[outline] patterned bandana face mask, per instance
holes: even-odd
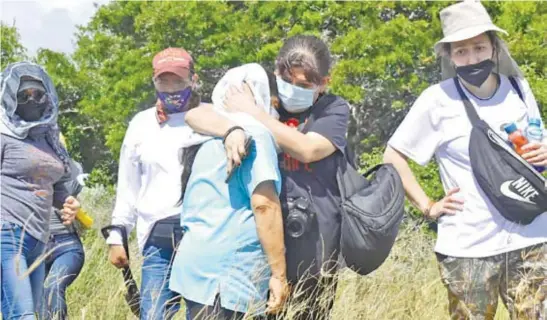
[[[160,100],[167,114],[183,112],[187,111],[189,101],[191,97],[192,93],[192,87],[190,86],[185,89],[178,91],[174,93],[161,92],[157,91],[157,97]]]

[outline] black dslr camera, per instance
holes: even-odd
[[[313,222],[315,218],[315,213],[311,209],[311,205],[309,200],[305,198],[299,197],[301,198],[288,198],[287,200],[288,214],[285,223],[285,230],[288,235],[293,238],[300,238],[307,232],[311,229]]]

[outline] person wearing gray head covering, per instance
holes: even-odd
[[[4,319],[34,319],[39,306],[45,275],[45,269],[42,256],[48,239],[51,210],[52,205],[61,210],[64,223],[71,223],[80,207],[79,202],[71,196],[64,185],[65,180],[70,178],[69,159],[65,149],[59,143],[57,122],[58,100],[52,81],[45,71],[38,65],[26,61],[8,65],[1,75],[0,84],[0,96],[1,100],[0,115],[1,150],[0,154],[1,178],[1,214],[0,253],[2,257],[1,270],[1,311]]]
[[[61,212],[56,208],[52,208],[53,212],[50,219],[50,236],[46,247],[48,254],[45,260],[46,277],[44,285],[40,319],[45,320],[53,319],[62,320],[69,318],[66,297],[67,288],[77,279],[83,267],[85,259],[84,247],[80,238],[84,227],[76,219],[72,224],[66,225],[61,217]],[[81,178],[83,171],[81,164],[70,158],[71,170],[71,179],[65,183],[65,187],[69,191],[71,195],[76,196],[80,193],[85,185]]]
[[[501,136],[507,138],[502,128],[504,124],[513,123],[521,129],[527,126],[530,118],[541,119],[539,109],[529,85],[504,43],[496,34],[506,32],[494,24],[482,4],[476,1],[465,1],[447,7],[440,12],[440,16],[444,37],[436,43],[435,50],[441,61],[443,81],[428,88],[420,95],[403,121],[390,139],[383,160],[393,164],[400,174],[407,194],[411,202],[423,212],[425,216],[438,221],[438,236],[435,249],[443,282],[448,290],[450,315],[452,319],[494,319],[499,296],[510,312],[511,318],[534,319],[545,319],[545,295],[547,288],[547,213],[543,213],[528,225],[520,225],[505,219],[492,204],[478,185],[472,171],[469,150],[469,142],[472,126],[467,116],[462,98],[457,89],[458,83],[480,117]],[[446,196],[438,202],[430,200],[416,180],[407,162],[409,158],[423,166],[434,156],[437,161]],[[529,143],[523,156],[530,164],[539,167],[547,165],[547,138],[540,142]]]

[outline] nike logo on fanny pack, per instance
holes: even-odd
[[[502,194],[509,198],[519,201],[535,205],[537,204],[531,200],[531,199],[539,195],[539,192],[523,177],[515,180],[510,180],[506,181],[501,185],[500,190]],[[512,186],[516,191],[510,190]]]

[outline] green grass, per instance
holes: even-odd
[[[333,311],[333,319],[398,319],[448,319],[447,308],[447,293],[441,282],[433,250],[434,240],[422,232],[421,228],[406,226],[401,232],[390,257],[382,267],[369,276],[361,277],[347,270],[341,272],[335,305]],[[81,198],[85,208],[95,219],[95,229],[88,231],[83,240],[86,252],[86,262],[81,274],[68,291],[69,313],[72,319],[134,319],[129,310],[124,299],[124,288],[121,272],[113,267],[107,260],[107,247],[99,232],[100,227],[108,224],[113,204],[113,197],[101,189],[86,190]],[[140,265],[143,259],[138,252],[135,239],[131,240],[132,268],[140,284]],[[500,302],[497,319],[502,320],[509,319],[506,312]],[[180,311],[174,319],[184,319],[184,312]]]

